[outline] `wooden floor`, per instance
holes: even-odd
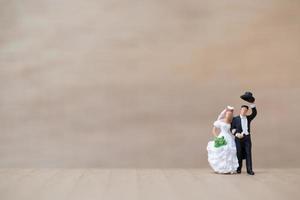
[[[300,169],[256,169],[256,176],[249,176],[244,173],[239,175],[218,175],[213,173],[208,169],[104,169],[91,168],[87,169],[0,169],[0,200],[43,200],[47,199],[56,200],[64,199],[81,200],[90,200],[94,199],[107,200],[135,200],[139,199],[152,200],[175,200],[180,199],[185,200],[216,199],[220,200],[227,199],[273,199],[300,199]]]

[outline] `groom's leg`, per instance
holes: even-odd
[[[248,135],[245,141],[245,146],[246,160],[247,172],[251,172],[253,171],[252,168],[252,144],[250,135]]]
[[[235,139],[236,147],[237,151],[237,155],[239,166],[237,169],[237,172],[240,172],[242,168],[242,145],[240,139],[236,138]]]

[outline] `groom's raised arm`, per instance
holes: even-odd
[[[248,116],[249,120],[252,120],[256,117],[257,113],[256,105],[255,104],[251,104],[250,106],[252,111],[252,113]]]

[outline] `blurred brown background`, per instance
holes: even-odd
[[[8,0],[0,0],[0,167],[208,167],[206,145],[211,136],[212,123],[223,108],[229,104],[238,108],[243,103],[238,97],[245,91],[252,91],[257,99],[258,116],[252,124],[254,167],[300,167],[299,155],[300,151],[300,130],[299,126],[300,98],[300,56],[300,2],[295,0],[262,0],[258,1],[218,0],[184,0],[89,0],[30,0],[26,1]]]

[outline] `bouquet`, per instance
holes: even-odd
[[[214,147],[218,148],[219,147],[226,145],[227,143],[224,137],[224,136],[220,137],[215,137],[214,142]]]

